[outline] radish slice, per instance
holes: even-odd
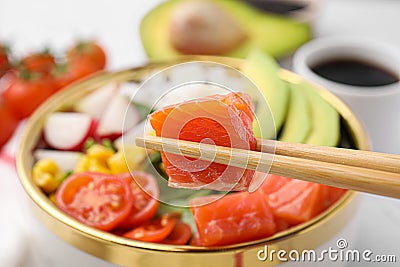
[[[101,139],[108,138],[113,140],[121,136],[125,132],[129,130],[135,126],[141,120],[139,112],[136,109],[130,102],[127,98],[121,95],[115,95],[107,107],[104,113],[99,122],[99,124],[96,132],[96,136]]]
[[[71,150],[69,151],[81,150],[85,142],[89,137],[93,135],[97,123],[90,115],[82,113],[64,112],[55,112],[48,117],[46,123],[44,127],[44,137],[47,144],[51,147],[60,150]]]
[[[99,120],[103,113],[105,109],[104,109],[109,103],[113,96],[117,91],[119,85],[113,84],[109,84],[95,91],[84,98],[78,102],[75,106],[75,110],[79,112],[88,114],[95,119]]]
[[[142,136],[146,133],[149,133],[153,131],[154,131],[149,123],[146,130],[146,120],[143,120],[143,121],[136,125],[131,129],[115,140],[113,144],[115,148],[119,149],[118,150],[122,149],[124,145],[134,145],[136,137],[141,136]]]

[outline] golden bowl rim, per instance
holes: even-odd
[[[139,73],[138,79],[150,70],[159,69],[176,64],[190,62],[214,62],[233,67],[238,69],[243,59],[209,56],[185,56],[174,60],[159,62],[151,62],[142,66],[115,72],[109,72],[103,71],[75,83],[69,86],[49,99],[34,112],[28,121],[21,136],[20,147],[16,157],[16,165],[20,180],[26,192],[36,205],[51,217],[64,224],[73,230],[81,233],[81,234],[104,243],[121,245],[139,249],[174,252],[217,252],[236,251],[243,248],[247,248],[264,244],[270,244],[278,240],[290,238],[295,235],[299,235],[309,231],[328,220],[354,199],[357,193],[349,190],[340,200],[325,211],[311,220],[267,238],[233,245],[213,247],[202,247],[186,245],[181,246],[144,242],[124,238],[111,233],[105,232],[86,225],[72,218],[56,207],[49,199],[33,182],[30,177],[31,166],[27,163],[26,157],[33,154],[26,150],[31,139],[30,134],[33,129],[41,128],[45,115],[60,109],[61,103],[88,87],[99,88],[100,84],[116,81],[126,81],[127,76],[134,81],[132,76],[135,72]],[[281,69],[279,74],[282,79],[295,83],[306,82],[312,85],[319,94],[335,108],[351,128],[354,140],[358,149],[369,150],[370,144],[362,125],[350,108],[331,92],[315,84],[288,70]]]

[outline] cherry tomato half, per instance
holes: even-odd
[[[167,238],[172,232],[176,224],[176,219],[172,216],[167,215],[169,214],[164,214],[159,218],[151,220],[132,230],[128,232],[123,235],[124,237],[136,240],[147,242],[159,242]]]
[[[114,175],[110,175],[86,172],[75,174],[62,183],[56,194],[56,203],[59,208],[71,216],[85,224],[101,230],[109,231],[113,229],[130,214],[133,202],[131,190],[126,180]]]
[[[157,182],[155,177],[145,172],[139,171],[132,172],[123,174],[119,176],[127,181],[130,185],[132,191],[133,199],[133,206],[129,216],[118,226],[122,228],[130,229],[143,223],[151,219],[156,215],[159,204],[158,197],[159,199],[159,190]]]
[[[169,236],[160,243],[166,244],[183,245],[187,244],[190,239],[192,234],[191,229],[189,225],[185,223],[180,222],[175,225],[175,226],[173,230]]]

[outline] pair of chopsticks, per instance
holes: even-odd
[[[329,147],[324,147],[309,145],[257,139],[257,151],[253,151],[193,142],[150,136],[136,138],[136,144],[142,147],[199,159],[272,174],[353,190],[386,196],[400,198],[400,155],[394,155],[375,152]]]

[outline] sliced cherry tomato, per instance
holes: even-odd
[[[102,47],[98,44],[92,41],[88,42],[80,42],[74,46],[74,47],[67,51],[67,58],[69,62],[77,61],[82,62],[80,61],[88,59],[93,65],[96,71],[100,70],[105,68],[106,62],[106,55]]]
[[[56,203],[59,208],[77,220],[87,225],[103,230],[108,231],[112,230],[129,215],[132,207],[132,194],[129,185],[126,180],[114,175],[110,175],[86,172],[74,174],[61,184],[60,188],[56,191]]]
[[[190,204],[193,215],[200,237],[201,244],[205,246],[216,246],[234,244],[265,238],[272,235],[276,232],[276,227],[273,214],[267,203],[264,195],[258,191],[251,193],[243,192],[226,195],[220,198],[222,196],[206,196],[193,199]]]
[[[159,204],[158,197],[159,199],[159,190],[157,182],[155,177],[145,172],[139,171],[132,172],[123,174],[119,176],[127,181],[130,185],[132,191],[133,199],[133,206],[129,216],[118,226],[122,228],[130,229],[139,225],[151,219],[156,215]]]
[[[8,48],[5,46],[0,44],[0,77],[2,77],[11,67],[11,63],[10,65],[8,54]]]
[[[172,232],[176,224],[176,220],[174,216],[170,216],[167,214],[163,214],[160,218],[150,220],[150,221],[146,222],[140,226],[128,232],[123,235],[124,237],[136,240],[147,242],[159,242],[167,238]]]
[[[20,63],[20,68],[22,68],[28,71],[29,72],[37,72],[47,74],[51,72],[56,66],[56,64],[54,56],[47,50],[43,51],[45,52],[31,54],[23,58]]]
[[[186,223],[178,222],[169,236],[160,243],[166,244],[183,245],[187,244],[190,239],[192,234],[190,226]]]
[[[0,149],[9,139],[12,135],[13,135],[14,131],[18,125],[18,120],[14,115],[5,105],[0,103]]]
[[[2,94],[4,102],[13,112],[20,119],[24,118],[28,116],[41,104],[49,97],[54,93],[54,85],[53,80],[48,77],[43,76],[37,73],[31,74],[32,73],[21,72],[14,76],[14,80],[10,82],[10,83],[6,89]]]

